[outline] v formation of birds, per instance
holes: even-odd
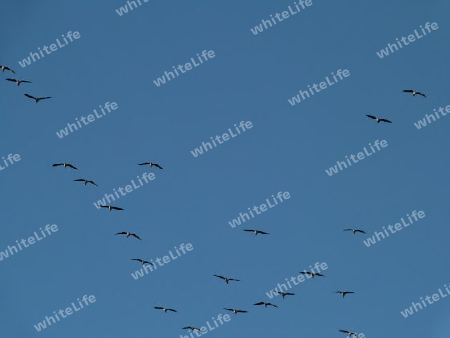
[[[79,170],[75,165],[64,162],[53,164],[53,167],[57,167],[62,166],[64,169]],[[221,275],[214,274],[213,276],[223,280],[227,285],[231,282],[240,282],[240,279],[226,277]],[[33,82],[26,80],[21,80],[14,78],[6,78],[6,81],[13,82],[18,86],[22,84],[32,84]],[[126,231],[122,231],[113,235],[125,235],[126,238],[133,237],[140,241],[142,240],[137,234]],[[51,98],[50,96],[46,97],[36,97],[26,93],[24,95],[37,103]],[[98,187],[98,185],[92,180],[84,178],[79,178],[72,181],[81,182],[85,185],[89,184]],[[373,119],[378,123],[382,122],[389,123],[393,123],[390,120],[367,114],[368,118]],[[162,171],[163,167],[158,164],[151,162],[143,162],[138,164],[139,166],[148,165],[150,168],[155,167]],[[253,304],[254,306],[258,306],[278,308],[277,305],[267,302],[262,301]],[[269,233],[255,229],[243,229],[243,231],[253,233],[255,236],[259,234],[264,235],[269,235]],[[116,206],[106,205],[99,206],[110,211],[114,210],[121,211],[125,209]],[[313,278],[316,276],[321,277],[326,277],[322,274],[313,272],[304,271],[299,273],[310,276]],[[407,89],[409,90],[403,90],[404,93],[410,93],[414,96],[419,95],[426,98],[426,95],[418,91]],[[167,311],[176,313],[179,310],[158,306],[153,307],[166,313]],[[222,308],[235,314],[235,315],[239,313],[247,313],[247,310],[243,310],[231,308]],[[143,265],[148,264],[154,266],[153,263],[140,258],[134,258],[130,259],[138,262]],[[359,229],[347,228],[342,231],[350,231],[354,234],[360,233],[365,235],[365,231]],[[4,65],[0,65],[0,69],[3,74],[6,70],[16,75],[16,72],[10,68]],[[345,333],[349,336],[358,337],[358,334],[352,331],[339,329],[339,332]],[[344,297],[349,294],[353,294],[356,292],[350,291],[332,291]],[[294,296],[294,293],[277,291],[278,294],[282,296],[282,300],[287,296]],[[181,329],[201,332],[201,329],[193,326],[186,326]]]

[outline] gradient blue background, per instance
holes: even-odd
[[[412,124],[437,108],[450,104],[448,93],[449,56],[449,1],[314,1],[312,6],[256,36],[249,30],[271,15],[286,10],[294,1],[249,1],[149,2],[121,17],[115,12],[125,1],[42,3],[6,0],[2,3],[0,63],[17,70],[17,77],[34,81],[19,87],[2,79],[13,74],[0,74],[1,156],[18,153],[22,160],[0,172],[2,203],[0,251],[49,223],[58,225],[59,232],[2,261],[0,337],[180,337],[184,325],[202,326],[229,306],[251,311],[208,333],[206,337],[345,337],[337,330],[346,329],[364,333],[366,337],[448,337],[450,329],[450,301],[445,298],[404,320],[400,311],[449,283],[448,262],[448,153],[450,117],[443,118],[418,131]],[[306,281],[292,289],[296,297],[272,299],[279,309],[258,308],[251,304],[268,299],[265,292],[316,262],[327,262],[326,278]],[[95,209],[93,202],[149,170],[135,164],[149,160],[163,165],[164,171],[153,170],[157,179],[113,203],[127,210],[118,213]],[[272,233],[258,238],[228,225],[229,220],[280,191],[290,191],[290,199],[244,225]],[[343,227],[361,227],[370,235],[415,210],[423,210],[427,217],[369,248],[361,242],[365,237],[342,232]],[[192,243],[194,250],[139,280],[130,277],[140,266],[130,258],[156,259],[182,243]],[[217,57],[158,88],[151,81],[204,50],[214,50]],[[355,154],[374,140],[388,140],[388,147],[330,178],[324,171],[347,155]],[[293,107],[286,101],[312,83],[318,83],[338,69],[349,69],[351,76]],[[97,302],[38,333],[32,326],[86,294],[96,296]],[[119,105],[119,109],[60,140],[54,133],[108,101]],[[253,128],[195,159],[190,151],[243,120],[253,122]],[[23,69],[17,62],[69,31],[80,31],[81,38]],[[376,52],[428,22],[438,22],[439,29],[381,60]],[[378,124],[364,117],[367,113],[392,119],[393,124]],[[79,167],[79,173],[50,166],[63,160]],[[212,276],[217,273],[243,280],[228,286]],[[53,98],[37,104],[23,96],[24,92]],[[342,288],[358,292],[344,300],[331,292]],[[138,233],[144,241],[112,235],[127,230]],[[404,88],[426,92],[428,99],[400,93]],[[71,181],[84,176],[98,182],[98,188]],[[156,304],[176,308],[180,313],[163,313],[152,309]]]

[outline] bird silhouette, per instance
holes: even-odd
[[[345,295],[349,294],[353,294],[356,292],[344,291],[335,291],[335,293],[337,293],[341,294],[344,299]]]
[[[365,231],[357,229],[343,229],[343,231],[352,231],[354,235],[355,234],[358,232],[365,234]]]
[[[312,276],[314,278],[315,276],[326,277],[323,274],[311,272],[303,271],[304,272],[299,272],[300,274],[304,274]]]
[[[222,279],[227,283],[225,284],[229,284],[229,281],[240,281],[240,280],[232,278],[230,278],[214,274],[214,276],[218,277],[218,278]]]
[[[271,303],[262,302],[258,302],[258,303],[253,304],[257,306],[260,305],[264,305],[265,308],[267,308],[267,306],[271,306],[277,308],[279,307]]]
[[[121,232],[114,234],[117,235],[126,235],[127,239],[129,236],[133,236],[139,240],[141,240],[141,238],[139,238],[136,234],[128,232],[123,231],[125,232]]]
[[[141,262],[142,265],[149,264],[153,266],[154,266],[154,264],[148,261],[147,261],[140,259],[130,259],[133,260]]]
[[[158,164],[150,162],[144,162],[137,165],[149,165],[151,167],[155,166],[156,167],[162,170],[163,168]]]
[[[16,86],[20,86],[21,83],[32,83],[31,81],[23,80],[19,80],[10,78],[6,78],[7,81],[14,82],[18,85]]]
[[[28,94],[24,94],[25,96],[34,100],[35,100],[36,104],[37,103],[42,100],[50,99],[52,97],[42,97],[38,98]]]
[[[383,118],[378,118],[374,116],[370,115],[365,115],[368,117],[372,119],[375,119],[377,123],[384,122],[388,123],[392,123],[391,121]]]
[[[419,92],[412,90],[403,90],[403,92],[410,93],[414,94],[413,95],[413,96],[418,95],[420,95],[426,98],[426,95],[420,92]]]
[[[0,69],[1,69],[3,73],[6,69],[7,70],[13,73],[14,75],[15,73],[15,71],[6,66],[2,65],[0,65]]]
[[[236,315],[238,313],[246,313],[249,312],[244,310],[240,310],[234,309],[224,308],[224,309],[232,312]]]
[[[63,168],[69,167],[75,170],[77,170],[79,169],[74,166],[74,165],[67,163],[58,163],[51,165],[54,167],[61,166],[65,167]]]
[[[112,206],[106,206],[100,205],[101,208],[107,208],[110,210],[108,211],[117,210],[124,210],[123,208]]]
[[[285,292],[280,291],[282,292],[276,291],[276,293],[281,295],[284,300],[284,298],[287,294],[288,295],[292,296],[296,294],[293,293]]]
[[[161,307],[156,306],[153,308],[163,310],[165,314],[167,311],[176,312],[178,311],[173,309]]]
[[[84,182],[84,185],[87,185],[89,183],[95,186],[98,186],[95,182],[90,180],[84,179],[75,179],[74,181]]]
[[[269,235],[269,233],[262,231],[254,229],[243,229],[243,231],[249,232],[253,232],[255,236],[258,234],[262,234]]]

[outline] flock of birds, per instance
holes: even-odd
[[[212,275],[224,281],[227,285],[231,282],[239,282],[242,280],[216,274]],[[300,274],[307,275],[311,278],[318,277],[325,277],[325,275],[321,273],[308,271],[301,271]],[[259,306],[278,308],[278,306],[269,302],[262,301],[252,304],[255,306]],[[235,315],[239,313],[247,313],[250,311],[241,309],[231,308],[223,308],[223,309],[231,312]],[[168,311],[177,313],[178,310],[171,308],[160,306],[155,306],[154,308],[162,311],[165,313]],[[258,234],[262,234],[269,235],[269,233],[260,230],[254,229],[243,229],[243,231],[249,232],[253,232],[255,236]],[[354,337],[358,338],[358,333],[352,331],[340,329],[339,331],[348,335],[346,336]],[[290,292],[286,292],[280,291],[275,290],[275,293],[282,296],[282,300],[287,296],[294,296],[295,294]],[[191,325],[181,328],[184,329],[189,330],[192,332],[196,331],[201,332],[205,332],[200,328]],[[347,295],[356,293],[353,291],[346,291],[338,290],[333,293],[340,294],[343,299]],[[360,233],[365,234],[365,231],[358,229],[354,229],[351,228],[347,229],[343,229],[343,231],[352,231],[353,234]],[[142,265],[147,264],[153,264],[150,262],[139,259],[133,259],[142,263]],[[117,234],[123,234],[129,236],[135,235],[128,232],[122,232]]]
[[[65,168],[70,168],[74,170],[78,170],[78,168],[72,164],[64,162],[65,163],[56,163],[51,166],[56,167],[61,166]],[[126,238],[132,236],[138,239],[138,240],[142,240],[137,234],[127,231],[123,231],[115,234],[116,235],[126,235]],[[84,182],[84,185],[91,184],[98,187],[98,186],[94,181],[83,178],[79,178],[72,181],[80,182]],[[160,170],[164,170],[160,165],[152,162],[144,162],[137,164],[141,166],[144,165],[149,165],[150,168],[155,167],[159,168]],[[104,208],[110,210],[108,211],[116,210],[120,211],[124,210],[123,208],[109,205],[99,205],[100,208]],[[154,264],[150,262],[140,259],[131,259],[135,261],[139,261],[142,265],[146,264],[150,264],[154,267]]]
[[[240,282],[241,280],[220,275],[214,274],[214,276],[224,281],[228,285],[230,281]],[[264,306],[264,308],[271,307],[278,308],[278,306],[269,302],[262,301],[252,304],[255,306]],[[312,278],[316,277],[326,277],[322,274],[317,272],[303,271],[299,274],[307,275]],[[137,234],[126,231],[115,233],[115,235],[125,235],[127,238],[132,236],[139,240],[142,240]],[[267,232],[256,229],[242,229],[246,232],[252,232],[255,236],[259,234],[270,235]],[[75,170],[79,169],[70,163],[54,163],[53,167],[63,166],[65,168],[69,167]],[[250,311],[232,308],[223,308],[235,314],[242,313],[247,313]],[[176,309],[159,306],[153,307],[166,313],[167,311],[174,312],[178,312]],[[333,292],[339,294],[344,298],[349,294],[356,294],[352,291],[344,291],[339,290]],[[158,164],[150,162],[144,162],[137,165],[148,165],[152,168],[154,166],[162,170],[163,168]],[[275,291],[277,294],[281,295],[283,300],[287,296],[293,296],[296,294],[288,292]],[[130,260],[139,261],[141,265],[149,264],[154,266],[154,263],[138,258],[134,258]],[[365,231],[358,229],[347,228],[342,231],[352,231],[353,234],[360,233],[365,234]],[[346,333],[349,337],[353,336],[358,338],[358,334],[348,330],[339,330],[339,332]],[[104,206],[99,206],[102,208],[106,208],[110,210],[124,210],[123,208],[107,205]],[[193,326],[186,326],[181,329],[187,329],[187,330],[203,332],[201,329]],[[77,181],[84,182],[84,184],[91,183],[96,186],[98,185],[92,181],[83,178],[74,180]]]
[[[17,84],[17,86],[20,86],[21,83],[32,83],[31,81],[25,80],[20,80],[13,78],[6,78],[6,82],[7,81],[13,82]],[[42,100],[50,99],[52,97],[35,97],[29,94],[25,94],[23,95],[31,99],[32,99],[37,103]],[[0,69],[2,70],[3,74],[5,70],[9,71],[14,74],[16,74],[16,72],[10,68],[4,65],[0,65]]]
[[[371,115],[365,115],[368,117],[372,119],[375,119],[377,123],[384,122],[388,123],[392,123],[393,122],[389,120],[384,118],[379,118],[375,116]],[[407,93],[411,93],[414,95],[412,96],[419,95],[420,95],[426,98],[426,95],[420,92],[413,90],[403,90],[403,92]]]
[[[278,308],[278,306],[269,302],[262,301],[252,304],[255,306],[264,306],[264,308],[271,307]],[[125,235],[127,238],[131,236],[139,240],[142,240],[137,234],[126,231],[115,233],[115,235]],[[53,167],[63,166],[65,168],[70,168],[77,171],[79,169],[70,163],[54,163]],[[230,281],[239,282],[241,281],[239,279],[231,278],[220,275],[214,274],[214,276],[225,281],[228,285]],[[382,122],[391,123],[393,122],[385,118],[381,118],[371,115],[365,115],[378,123]],[[16,83],[18,87],[23,83],[32,83],[31,81],[25,80],[20,80],[13,78],[6,78],[7,81]],[[99,186],[94,181],[83,178],[73,180],[77,182],[83,182],[84,185],[91,184],[97,187]],[[23,94],[28,98],[32,99],[37,103],[42,100],[50,99],[52,97],[35,97],[29,94]],[[269,235],[269,233],[255,229],[242,229],[246,232],[252,232],[255,236],[259,234],[265,235]],[[314,272],[302,271],[301,274],[307,275],[313,278],[316,276],[321,277],[325,277],[323,274]],[[101,208],[105,208],[110,211],[115,210],[121,211],[125,209],[119,207],[108,205],[100,205]],[[144,162],[137,165],[148,165],[150,168],[155,167],[161,170],[163,169],[160,165],[152,162]],[[176,309],[158,306],[153,307],[164,312],[178,312]],[[356,332],[342,329],[338,331],[344,333],[348,336],[359,337]],[[413,96],[420,95],[426,98],[426,95],[420,92],[413,90],[402,90],[406,93],[412,93]],[[247,310],[243,310],[231,308],[223,308],[235,314],[248,312]],[[333,292],[341,295],[344,299],[347,294],[356,294],[352,291],[343,291],[339,290]],[[294,296],[294,293],[279,291],[274,291],[278,294],[281,295],[283,300],[287,296]],[[149,264],[153,266],[155,265],[153,263],[139,258],[134,258],[130,260],[141,262],[141,265]],[[1,72],[9,71],[14,74],[17,73],[9,67],[2,65],[0,65]],[[201,329],[193,326],[186,326],[181,329],[203,332]],[[358,229],[343,229],[343,231],[352,231],[353,234],[360,233],[365,234],[365,231]]]
[[[264,308],[270,307],[278,308],[278,306],[272,303],[268,302],[261,301],[253,304],[255,306],[264,306]],[[226,285],[231,281],[240,282],[241,280],[237,279],[214,274],[214,276],[225,281]],[[247,313],[250,311],[231,308],[222,308],[235,314],[242,313]],[[313,278],[316,276],[325,277],[323,274],[306,271],[304,271],[299,273],[310,276]],[[174,312],[178,312],[176,309],[169,308],[158,306],[153,307],[158,310],[162,310],[165,314],[168,311]],[[186,326],[181,329],[191,330],[193,333],[194,331],[205,332],[201,329],[193,326]],[[296,294],[288,292],[276,291],[277,294],[281,295],[283,299],[287,296],[293,296]],[[356,292],[348,291],[335,291],[335,293],[341,294],[344,299],[346,294],[353,294]],[[356,333],[346,330],[338,330],[341,332],[346,333],[350,336],[355,335],[353,336],[358,337]],[[243,230],[246,231],[255,231],[253,230]],[[149,263],[144,261],[142,264]],[[352,230],[351,228],[347,230]]]

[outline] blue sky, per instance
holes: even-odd
[[[449,29],[447,23],[450,4],[442,0],[402,2],[320,1],[255,36],[249,29],[293,5],[293,1],[199,2],[148,2],[121,16],[115,11],[127,3],[121,0],[104,1],[94,5],[81,2],[45,5],[6,0],[0,27],[2,31],[0,63],[17,71],[1,73],[1,157],[19,153],[21,160],[0,171],[0,183],[3,199],[0,252],[48,224],[57,224],[58,231],[1,261],[3,313],[0,322],[1,337],[178,337],[189,334],[182,326],[204,326],[227,307],[248,310],[208,333],[206,337],[265,337],[284,336],[345,337],[338,329],[354,330],[368,337],[448,337],[450,326],[449,300],[443,299],[405,319],[399,312],[450,282],[447,266],[448,206],[448,116],[419,129],[413,125],[436,109],[449,105],[448,89]],[[265,293],[318,262],[327,262],[326,278],[305,281],[291,289],[295,296],[270,300]],[[157,259],[182,244],[192,243],[193,250],[135,281],[131,275],[141,266],[131,258]],[[98,210],[92,203],[152,171],[156,178],[112,203],[125,211]],[[426,217],[368,248],[362,241],[415,210],[423,210]],[[350,76],[293,107],[286,101],[339,69],[348,69]],[[279,192],[289,192],[291,198],[233,229],[227,222]],[[214,50],[215,57],[157,88],[152,81],[205,50]],[[86,295],[95,295],[96,302],[39,332],[33,326]],[[386,140],[389,146],[333,176],[324,171],[376,141]],[[252,128],[196,158],[192,150],[243,121],[252,121]],[[429,22],[437,22],[439,29],[381,59],[376,53]],[[108,102],[115,102],[119,108],[61,139],[55,133]],[[79,31],[80,38],[23,68],[18,62],[69,32]],[[364,115],[368,114],[388,118],[393,124],[378,124]],[[245,227],[270,232],[270,236],[256,236],[242,231]],[[165,170],[136,166],[145,160],[159,163]],[[59,161],[75,164],[79,171],[51,166]],[[212,274],[237,278],[242,281],[227,285]],[[122,231],[136,232],[144,240],[113,235]],[[153,309],[154,305],[176,308],[179,313],[163,313]],[[252,306],[258,301],[272,301],[279,309]],[[402,93],[403,88],[423,91],[428,98]],[[3,79],[11,77],[33,81],[19,86]],[[343,232],[342,228],[364,228],[366,235]],[[53,97],[36,104],[24,95]],[[357,292],[344,298],[331,292],[342,289]],[[78,178],[93,179],[99,187],[72,181]]]

